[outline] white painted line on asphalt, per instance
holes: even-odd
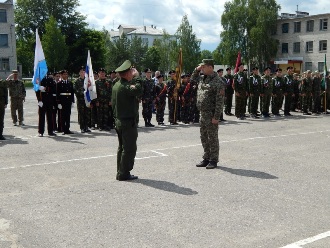
[[[281,247],[282,248],[302,248],[301,246],[312,243],[319,240],[329,237],[330,237],[330,231],[329,231],[322,233],[306,239],[298,241],[294,243]]]
[[[114,155],[107,155],[91,157],[73,159],[49,162],[36,164],[24,165],[16,167],[10,167],[0,168],[0,170],[4,170],[15,169],[24,168],[43,165],[47,165],[63,163],[64,163],[87,160],[96,159],[116,156],[116,154],[112,154]],[[157,153],[158,153],[158,155],[143,157],[139,158],[139,157],[135,158],[138,160],[152,158],[169,156],[165,154],[160,152],[160,151],[164,151],[174,149],[178,149],[194,147],[201,146],[201,144],[191,144],[193,145],[179,146],[165,148],[155,149],[147,151],[143,151],[137,152],[137,154],[150,152]],[[224,143],[237,142],[253,140],[260,139],[276,138],[292,136],[304,135],[320,133],[330,132],[330,130],[326,130],[324,131],[320,131],[301,133],[283,135],[273,136],[255,137],[242,139],[238,140],[233,140],[221,141],[218,143]]]

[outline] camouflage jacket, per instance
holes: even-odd
[[[195,70],[192,75],[192,81],[198,81],[197,100],[197,106],[203,116],[208,115],[219,121],[220,117],[223,110],[224,98],[220,92],[225,90],[225,86],[216,72],[214,72],[210,75],[199,75],[199,71]]]
[[[150,79],[145,79],[143,83],[143,89],[142,100],[154,100],[155,96],[155,89],[154,80]]]
[[[84,90],[85,92],[84,85],[84,79],[83,79],[79,77],[79,78],[74,81],[73,85],[75,96],[76,94],[77,101],[82,102],[80,101],[84,101]]]
[[[9,93],[10,97],[14,97],[25,98],[26,96],[26,92],[25,87],[23,82],[19,80],[8,80],[7,83],[7,85],[9,89]]]
[[[302,94],[311,93],[312,91],[312,78],[307,78],[307,77],[302,80],[300,90]]]
[[[315,77],[313,78],[312,87],[312,92],[315,93],[320,93],[321,91],[321,78],[319,77]]]
[[[95,82],[96,86],[97,96],[97,101],[102,102],[111,102],[112,87],[112,83],[110,82],[106,79],[99,79]]]

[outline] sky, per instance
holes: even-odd
[[[220,21],[226,0],[156,0],[80,0],[80,5],[77,10],[87,17],[87,21],[90,27],[100,31],[104,27],[109,30],[112,29],[116,30],[120,24],[133,25],[145,25],[149,26],[153,25],[160,29],[165,29],[169,34],[174,34],[182,21],[182,17],[187,14],[189,22],[198,39],[201,39],[201,50],[206,49],[212,51],[216,49],[220,41],[220,33],[222,29]],[[324,13],[329,13],[328,8],[328,0],[306,0],[302,1],[296,0],[278,0],[277,2],[281,7],[280,13],[295,13],[297,6],[299,11],[309,12],[312,15]]]

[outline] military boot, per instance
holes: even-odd
[[[209,163],[206,167],[206,169],[213,169],[217,167],[217,162],[213,161],[209,161]]]
[[[200,163],[196,164],[196,167],[205,167],[209,164],[209,160],[204,159],[204,161],[203,159]]]

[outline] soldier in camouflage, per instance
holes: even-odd
[[[13,70],[12,72],[13,73],[8,76],[7,81],[7,85],[9,89],[9,93],[11,102],[11,114],[14,126],[17,126],[17,121],[19,121],[19,125],[24,125],[23,120],[24,120],[23,113],[23,102],[25,102],[26,92],[24,85],[22,81],[18,79],[18,72],[17,70]],[[18,119],[17,117],[16,110],[18,113]]]
[[[292,101],[295,95],[294,94],[294,84],[293,71],[293,67],[289,66],[288,68],[287,66],[287,75],[285,75],[284,80],[284,94],[285,98],[284,109],[284,115],[287,116],[291,116],[290,112]]]
[[[85,89],[84,88],[85,72],[85,68],[83,65],[80,69],[79,74],[79,78],[75,80],[73,87],[74,88],[74,92],[76,96],[77,102],[78,118],[78,122],[80,126],[81,132],[81,133],[90,132],[91,132],[88,126],[90,126],[90,108],[86,106],[85,98],[84,93]]]
[[[96,86],[97,94],[96,104],[97,108],[98,126],[99,130],[103,130],[110,131],[110,127],[108,126],[109,122],[109,118],[113,118],[110,116],[110,112],[109,108],[111,108],[111,100],[112,86],[111,82],[107,80],[106,76],[106,72],[104,68],[100,68],[99,71],[99,79],[95,82]]]
[[[303,79],[301,83],[301,91],[300,91],[302,99],[302,105],[303,115],[310,115],[312,114],[308,112],[308,109],[310,105],[312,94],[312,81],[311,72],[309,69],[307,72],[306,70],[306,75]]]
[[[166,85],[163,80],[164,78],[164,74],[163,76],[162,74],[157,76],[157,84],[155,88],[155,93],[156,97],[155,101],[156,115],[156,119],[158,123],[158,125],[164,125],[164,114],[166,103],[166,99],[167,89]]]
[[[8,94],[7,83],[4,81],[0,79],[0,140],[6,140],[4,136],[3,135],[4,122],[5,110],[7,108],[8,100]]]
[[[321,112],[321,77],[319,72],[317,70],[313,78],[312,89],[312,90],[313,110],[311,111],[315,114],[320,114]]]
[[[143,109],[142,108],[142,113],[145,123],[145,127],[155,127],[153,126],[155,125],[151,124],[152,112],[152,106],[155,99],[155,89],[154,80],[152,80],[151,75],[151,70],[148,68],[144,70],[146,77],[143,83],[142,105]]]
[[[272,112],[274,116],[281,116],[279,112],[282,106],[282,101],[284,85],[284,79],[282,76],[282,69],[278,68],[276,71],[276,75],[273,79],[272,81],[273,85],[272,106]]]
[[[200,121],[200,127],[201,141],[204,151],[203,160],[195,166],[199,167],[205,167],[208,169],[212,169],[216,167],[219,160],[219,150],[218,127],[220,116],[223,110],[225,89],[225,85],[220,79],[216,72],[214,72],[214,63],[213,59],[204,59],[202,64],[199,65],[194,71],[192,77],[192,81],[198,81],[197,106],[199,108],[201,116]],[[204,75],[199,75],[202,70]]]
[[[169,121],[171,125],[177,125],[178,115],[179,111],[178,110],[179,103],[178,99],[178,95],[175,99],[175,94],[176,83],[177,83],[175,78],[176,76],[174,69],[169,72],[170,77],[171,77],[169,81],[167,83],[168,103],[169,115]]]

